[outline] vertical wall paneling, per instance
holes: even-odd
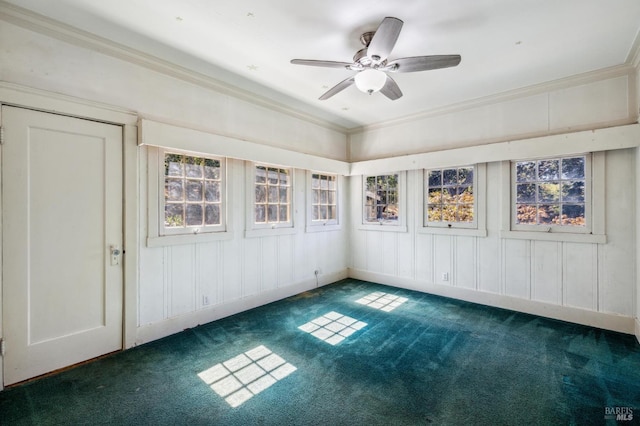
[[[367,264],[368,270],[379,273],[384,273],[384,256],[387,251],[384,246],[384,238],[385,232],[367,231],[366,234],[366,242]]]
[[[434,235],[430,234],[418,234],[416,238],[418,242],[416,246],[417,250],[416,266],[417,268],[417,276],[419,281],[425,281],[429,283],[435,283],[435,275],[434,260],[435,252]]]
[[[530,299],[530,292],[531,242],[527,240],[509,240],[505,240],[504,259],[504,285],[505,295],[525,299]]]
[[[316,259],[313,259],[312,253],[317,252],[317,236],[309,233],[299,232],[294,235],[294,248],[292,255],[292,267],[294,280],[297,282],[310,278],[312,274],[310,273],[311,269],[315,270],[315,266],[308,266],[311,262],[315,265]]]
[[[319,253],[322,260],[321,269],[322,274],[325,274],[330,271],[332,267],[331,265],[340,265],[344,268],[351,264],[348,258],[351,256],[350,245],[348,238],[346,238],[346,232],[329,231],[320,233],[325,244],[323,245],[324,249]],[[343,229],[348,230],[346,226]]]
[[[196,300],[198,306],[204,307],[217,304],[219,300],[217,291],[218,285],[218,279],[220,242],[213,242],[215,243],[201,244],[196,246],[197,250],[197,278],[199,285],[199,294]]]
[[[332,241],[333,231],[329,232],[318,232],[310,239],[316,243],[312,246],[313,252],[311,257],[314,263],[306,267],[307,276],[313,275],[313,274],[316,269],[320,271],[320,273],[326,273],[329,269],[331,264],[337,264],[333,262],[340,262],[340,259],[336,259],[334,256],[335,253],[339,253],[340,251]]]
[[[453,254],[455,255],[455,266],[454,281],[456,286],[475,290],[477,285],[476,282],[477,259],[476,252],[476,237],[467,237],[459,236],[455,238],[455,249]]]
[[[562,243],[558,242],[542,241],[532,241],[532,247],[531,296],[533,301],[534,300],[556,304],[562,304]]]
[[[262,254],[260,249],[261,243],[260,239],[254,238],[245,239],[244,246],[245,266],[243,267],[244,279],[243,278],[244,290],[243,295],[246,296],[258,294],[261,289],[261,266],[260,268]]]
[[[397,256],[397,272],[398,276],[408,278],[415,278],[414,272],[416,268],[414,262],[415,258],[414,254],[416,251],[416,233],[398,233],[396,235],[398,251]]]
[[[422,185],[421,180],[422,174],[422,170],[412,170],[407,173],[407,196],[406,211],[407,216],[406,223],[409,232],[398,233],[396,236],[396,243],[398,248],[397,257],[397,276],[415,279],[415,268],[416,234],[415,229],[420,226],[419,221],[423,210],[421,201],[422,197],[418,195],[421,191]]]
[[[261,242],[262,248],[261,247],[262,265],[262,275],[263,279],[261,291],[266,291],[274,289],[277,287],[278,273],[277,269],[278,267],[278,251],[277,236],[267,237],[261,238]]]
[[[564,291],[563,298],[564,305],[597,311],[598,265],[598,245],[575,243],[563,243],[563,287]]]
[[[502,277],[500,265],[503,258],[502,241],[494,236],[484,238],[477,238],[478,252],[477,260],[478,276],[478,290],[493,293],[502,293],[501,287]]]
[[[248,296],[259,293],[262,286],[261,273],[261,263],[260,240],[256,238],[248,238],[244,243],[244,255],[246,259],[243,266],[243,280],[244,288],[243,295]]]
[[[634,254],[635,247],[633,239],[629,238],[635,225],[634,215],[635,205],[633,194],[637,194],[634,176],[634,160],[633,149],[607,151],[605,158],[605,182],[611,182],[618,183],[608,186],[606,194],[606,214],[607,244],[600,247],[598,259],[599,263],[598,310],[602,312],[617,313],[632,316],[634,311],[633,296],[629,284],[635,279],[634,262]]]
[[[242,291],[241,272],[242,268],[241,261],[243,253],[242,252],[242,243],[239,237],[224,242],[224,246],[223,261],[221,266],[223,270],[223,302],[227,302],[242,297]]]
[[[194,303],[195,299],[195,247],[191,245],[180,245],[171,247],[171,266],[169,276],[171,291],[170,316],[172,317],[194,311],[196,307]]]
[[[171,259],[171,247],[164,247],[164,251],[163,262],[161,266],[163,269],[164,274],[163,278],[164,292],[164,312],[163,319],[171,317],[171,309],[170,309],[172,301],[171,282],[171,269],[172,264]]]
[[[166,278],[165,269],[163,265],[164,254],[165,250],[160,247],[143,251],[140,256],[139,262],[140,262],[138,295],[138,326],[141,326],[159,321],[166,317]]]
[[[366,246],[367,236],[368,232],[356,229],[355,228],[351,234],[352,254],[353,259],[352,264],[355,269],[367,270],[367,253]]]
[[[398,246],[397,242],[398,240],[396,232],[382,232],[382,245],[381,249],[382,255],[382,265],[383,273],[389,275],[397,275],[398,251]]]
[[[294,275],[293,271],[294,265],[293,261],[294,255],[294,241],[291,235],[278,236],[278,288],[292,284]]]
[[[193,259],[194,281],[193,304],[194,310],[201,309],[203,305],[202,286],[201,274],[200,267],[202,258],[201,255],[201,245],[197,245],[193,247],[194,255]]]
[[[434,281],[435,283],[445,285],[451,285],[454,279],[453,276],[453,260],[451,255],[452,251],[452,237],[448,235],[433,235],[434,275],[435,273]]]

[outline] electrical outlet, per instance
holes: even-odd
[[[448,281],[449,279],[449,274],[448,272],[444,272],[443,274],[442,272],[442,281]]]
[[[209,305],[209,301],[208,296],[204,295],[203,296],[203,306],[205,306]]]

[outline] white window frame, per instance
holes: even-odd
[[[502,228],[500,235],[505,238],[554,241],[597,243],[606,243],[605,224],[605,152],[599,152],[561,155],[549,157],[526,158],[502,162],[502,197],[503,201],[502,212]],[[583,155],[586,159],[585,164],[585,218],[587,223],[585,227],[569,226],[537,225],[515,224],[516,207],[514,166],[516,162],[532,160],[578,157]]]
[[[147,201],[148,221],[147,246],[151,247],[187,244],[198,242],[214,241],[232,239],[230,229],[228,213],[227,168],[227,158],[213,155],[175,149],[168,149],[149,146],[147,150]],[[221,167],[221,224],[217,225],[197,227],[189,227],[174,229],[164,227],[164,191],[165,185],[164,160],[166,152],[202,158],[210,158],[220,161]]]
[[[421,175],[422,177],[421,192],[419,195],[418,203],[422,205],[422,215],[418,216],[417,233],[487,237],[486,222],[486,163],[478,163],[469,165],[438,167],[423,170]],[[428,172],[432,170],[456,169],[464,167],[474,167],[474,222],[427,222],[428,181]]]
[[[408,230],[406,223],[407,211],[407,188],[406,171],[393,172],[381,173],[362,175],[360,182],[360,210],[361,224],[358,229],[365,230],[387,231],[394,232],[407,232]],[[382,176],[385,175],[398,175],[398,207],[399,211],[397,220],[393,221],[385,221],[367,222],[365,216],[366,194],[366,181],[368,177],[377,176]]]
[[[295,225],[295,190],[296,184],[295,179],[296,169],[289,167],[259,162],[246,162],[246,179],[247,183],[246,188],[247,197],[246,210],[246,224],[245,237],[255,237],[292,234],[296,232]],[[275,168],[287,170],[290,178],[289,191],[289,222],[263,223],[255,223],[255,210],[256,206],[255,197],[256,171],[258,166]]]
[[[341,229],[341,221],[342,210],[341,206],[342,184],[342,176],[335,174],[308,170],[306,174],[307,183],[306,187],[307,199],[306,219],[307,217],[306,228],[306,232],[332,231]],[[313,220],[313,210],[314,206],[313,199],[313,175],[318,174],[324,176],[329,176],[334,178],[336,187],[335,192],[335,198],[336,218],[327,220]]]

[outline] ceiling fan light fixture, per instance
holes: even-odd
[[[360,72],[355,75],[355,83],[358,89],[365,93],[371,94],[377,92],[381,90],[385,84],[387,77],[385,73],[376,69],[367,69]]]

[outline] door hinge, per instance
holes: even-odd
[[[5,343],[4,339],[0,339],[0,355],[4,357],[5,353]]]
[[[0,145],[4,145],[4,129],[1,125],[0,128]]]

